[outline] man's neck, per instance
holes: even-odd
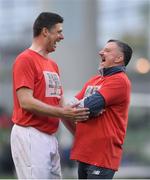
[[[40,45],[43,43],[36,41],[38,40],[33,40],[32,45],[28,48],[36,52],[42,56],[46,58],[48,58],[48,54],[46,50],[45,51],[44,46]]]

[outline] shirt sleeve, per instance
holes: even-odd
[[[105,101],[102,95],[98,92],[95,93],[88,97],[84,99],[84,107],[89,108],[90,113],[90,117],[94,117],[98,115],[99,115],[99,114],[105,107]]]
[[[99,93],[103,96],[105,100],[106,106],[113,105],[120,103],[121,103],[125,100],[126,96],[127,89],[127,85],[124,79],[120,77],[117,77],[110,80],[111,81],[106,81],[102,86],[99,91]]]
[[[35,70],[35,68],[32,61],[31,60],[31,59],[23,57],[19,57],[16,61],[13,67],[13,81],[14,79],[15,88],[16,90],[22,87],[27,87],[31,89],[35,88],[34,87]]]

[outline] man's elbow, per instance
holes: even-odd
[[[33,101],[33,91],[31,89],[24,87],[17,89],[16,94],[17,92],[17,97],[20,107],[25,110],[30,111],[32,107]]]
[[[31,111],[32,109],[31,103],[30,100],[29,100],[25,98],[24,98],[20,100],[19,101],[20,107],[25,110],[27,111]]]

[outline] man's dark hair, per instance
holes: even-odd
[[[59,23],[63,23],[63,18],[59,15],[55,13],[47,12],[43,12],[41,13],[40,13],[38,17],[36,19],[33,25],[33,37],[37,37],[41,32],[44,27],[50,30],[55,24]]]
[[[121,51],[124,55],[124,61],[126,67],[129,62],[132,56],[132,52],[133,52],[131,47],[127,44],[123,42],[118,40],[110,39],[111,40],[107,41],[107,43],[111,42],[115,42],[118,46],[118,48],[119,46]]]

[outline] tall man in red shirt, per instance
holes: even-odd
[[[54,134],[57,131],[59,123],[59,118],[66,118],[70,120],[79,119],[86,120],[88,116],[87,108],[78,109],[71,107],[63,107],[63,93],[59,75],[59,70],[57,64],[47,55],[55,50],[58,42],[64,39],[62,32],[62,28],[63,18],[58,14],[47,12],[42,12],[35,21],[33,27],[33,41],[31,46],[20,54],[17,57],[13,65],[13,88],[14,106],[12,120],[15,124],[12,129],[11,138],[11,146],[12,154],[18,178],[21,179],[56,179],[61,178],[60,157],[59,157],[57,140]]]
[[[79,164],[78,167],[78,171],[79,179],[112,179],[120,164],[122,154],[122,150],[126,132],[128,120],[128,113],[129,107],[131,86],[128,78],[125,71],[126,67],[130,60],[132,55],[132,50],[130,46],[123,42],[116,40],[109,40],[104,48],[99,53],[101,60],[100,64],[99,69],[100,74],[93,77],[85,84],[83,88],[75,97],[71,103],[75,103],[80,102],[80,107],[88,107],[90,111],[90,119],[84,122],[77,122],[76,127],[74,143],[72,148],[71,155],[71,160],[77,160]],[[75,128],[65,121],[64,121],[69,128],[74,132]]]

